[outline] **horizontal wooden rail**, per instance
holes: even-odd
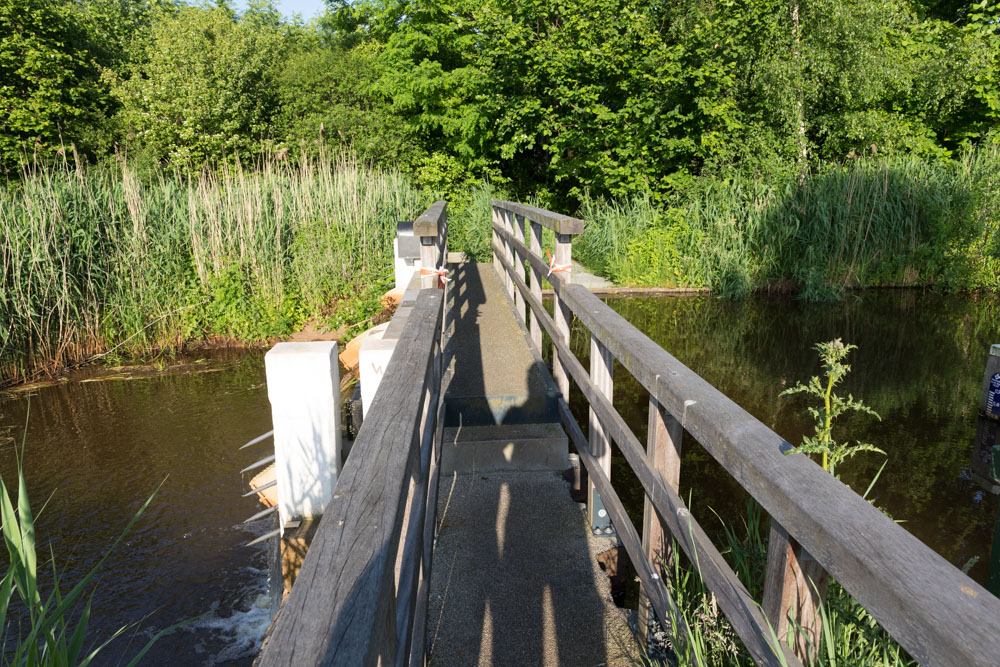
[[[597,413],[605,429],[623,452],[661,519],[691,561],[698,564],[700,574],[709,588],[715,592],[721,608],[756,661],[763,665],[800,664],[786,647],[776,650],[764,615],[745,587],[697,522],[675,490],[665,482],[661,474],[647,465],[642,447],[621,416],[593,384],[583,366],[565,343],[552,340],[571,377]],[[671,616],[676,616],[676,607],[655,572],[646,558],[635,530],[604,472],[589,452],[586,441],[567,406],[561,409],[563,421],[605,504],[614,524],[664,627],[679,625]],[[539,300],[528,293],[524,298],[546,330],[552,335],[556,327]],[[528,290],[522,279],[515,274],[514,281],[525,294]],[[669,599],[669,608],[656,602],[661,595]],[[513,268],[502,258],[506,270]]]
[[[427,598],[418,585],[429,577],[428,542],[436,504],[436,458],[439,451],[438,425],[442,317],[445,292],[434,289],[421,289],[366,417],[292,589],[274,623],[257,662],[261,665],[346,665],[407,664],[414,655],[422,665],[425,619],[421,618],[420,603]],[[404,550],[397,591],[396,561],[401,546]],[[404,511],[410,505],[410,521],[404,535]]]
[[[495,208],[504,210],[537,223],[561,235],[577,235],[582,233],[584,226],[583,221],[572,217],[523,204],[501,200],[491,200],[491,205]]]
[[[912,656],[925,665],[994,665],[1000,653],[1000,601],[990,593],[805,456],[790,454],[791,445],[643,334],[586,289],[552,273],[548,278],[558,298],[577,318],[648,391],[744,487],[778,523],[851,593]],[[638,442],[605,398],[592,388],[583,367],[553,335],[561,366],[571,373],[634,470],[662,521],[686,552],[712,553],[703,532],[685,546],[686,516],[682,525],[678,520],[687,509],[659,473],[645,465]],[[759,604],[748,599],[744,588],[728,576],[733,572],[721,562],[712,582],[706,575],[706,563],[715,564],[714,557],[698,561],[707,584],[723,604],[729,586],[730,608],[722,608],[756,659],[761,660],[747,635],[758,635],[757,646],[770,643],[761,629]],[[513,265],[498,253],[497,257],[538,320],[552,333],[552,322]],[[492,227],[498,239],[525,257],[533,269],[546,272],[548,263],[496,222]]]
[[[419,237],[437,237],[442,228],[446,223],[446,214],[447,202],[444,200],[439,200],[426,209],[414,222],[413,227],[413,235]]]

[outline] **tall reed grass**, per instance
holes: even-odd
[[[617,203],[585,199],[580,214],[587,223],[586,233],[574,244],[574,255],[620,284],[709,287],[726,296],[739,296],[758,289],[799,289],[807,299],[831,298],[845,287],[935,285],[953,289],[1000,287],[1000,147],[972,151],[951,162],[928,162],[912,157],[884,157],[825,167],[799,185],[792,179],[777,183],[737,175],[727,179],[706,177],[662,207],[645,197]]]
[[[401,173],[362,165],[348,156],[319,154],[291,163],[277,156],[194,176],[154,168],[140,171],[123,161],[115,168],[84,168],[77,166],[33,167],[0,190],[0,383],[21,380],[43,369],[64,366],[110,351],[131,353],[194,339],[220,335],[253,341],[290,332],[306,320],[329,312],[336,301],[376,293],[391,272],[395,222],[417,216],[422,196]]]

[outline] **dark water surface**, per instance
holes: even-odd
[[[30,404],[24,466],[35,511],[50,499],[37,525],[43,551],[53,548],[65,583],[77,580],[104,551],[151,492],[167,478],[148,511],[108,562],[95,596],[90,638],[105,639],[121,627],[138,621],[138,628],[115,640],[98,664],[116,664],[121,656],[133,656],[154,632],[185,618],[201,618],[162,639],[148,656],[148,664],[250,664],[267,624],[265,547],[242,546],[268,526],[239,523],[260,508],[255,500],[241,497],[247,480],[237,471],[268,452],[271,443],[239,452],[238,445],[271,428],[261,351],[205,353],[206,360],[180,371],[132,380],[85,378],[0,399],[0,472],[8,482],[15,476],[15,443],[19,443]],[[978,557],[969,574],[986,582],[999,500],[975,480],[973,461],[979,395],[989,344],[1000,341],[1000,300],[996,296],[946,295],[908,291],[882,291],[849,296],[843,303],[816,305],[778,297],[729,302],[705,296],[616,299],[607,302],[641,330],[793,444],[813,429],[801,399],[778,399],[780,391],[820,371],[813,344],[837,337],[861,347],[849,358],[854,368],[842,387],[881,413],[882,422],[863,416],[841,422],[838,433],[872,443],[889,453],[888,465],[873,491],[874,499],[914,534],[959,567]],[[681,482],[683,496],[690,494],[695,515],[710,534],[719,532],[713,510],[733,522],[744,514],[745,493],[693,439],[685,435]],[[647,394],[618,366],[614,402],[640,438],[645,438]],[[883,461],[881,455],[862,455],[837,469],[847,483],[862,492]],[[620,456],[613,461],[613,480],[639,526],[643,497]],[[586,364],[587,336],[577,323],[572,343]],[[586,409],[573,392],[574,409],[585,426]]]
[[[838,440],[851,439],[871,443],[888,453],[888,464],[872,491],[872,499],[921,540],[960,568],[973,560],[969,574],[980,583],[986,583],[999,500],[977,481],[973,466],[980,394],[990,344],[1000,342],[1000,299],[995,295],[950,295],[913,291],[875,291],[853,294],[836,304],[808,304],[789,298],[759,297],[736,303],[706,296],[609,299],[606,303],[668,351],[794,445],[813,432],[813,421],[803,413],[807,401],[800,397],[779,398],[780,391],[821,372],[813,344],[839,337],[860,347],[847,358],[853,369],[840,388],[865,402],[882,416],[882,422],[865,415],[843,419],[833,430]],[[718,534],[720,523],[711,510],[740,526],[748,495],[691,436],[684,434],[680,496],[691,499],[693,513],[710,534]],[[613,402],[639,438],[645,442],[649,394],[616,362]],[[862,494],[885,460],[880,454],[861,454],[836,468],[843,481]],[[642,492],[615,449],[611,478],[637,526],[641,526]],[[587,364],[589,336],[579,323],[574,324],[572,343],[577,357]],[[586,407],[576,391],[570,399],[579,422],[586,425]]]
[[[266,522],[244,527],[240,522],[259,509],[256,499],[240,497],[246,488],[238,471],[267,452],[271,442],[239,452],[239,445],[272,427],[265,388],[262,351],[202,354],[203,361],[181,371],[132,380],[75,381],[0,399],[0,471],[8,484],[16,484],[15,443],[20,444],[26,418],[28,422],[24,464],[29,493],[35,513],[49,500],[37,523],[41,560],[52,546],[64,583],[75,583],[92,566],[150,494],[164,482],[148,510],[106,564],[94,598],[89,638],[106,639],[122,626],[139,622],[109,646],[96,664],[117,664],[121,657],[132,658],[155,632],[183,619],[201,617],[158,641],[142,664],[250,664],[269,621],[266,605],[266,546],[247,548],[244,544],[267,529]]]

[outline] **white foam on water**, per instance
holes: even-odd
[[[214,603],[209,613],[191,624],[183,626],[184,630],[194,633],[198,639],[194,651],[205,656],[203,665],[219,665],[254,656],[259,649],[271,620],[269,597],[265,594],[257,594],[246,610],[234,610],[232,614],[226,617],[219,616],[217,612],[218,602]]]

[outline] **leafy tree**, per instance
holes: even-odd
[[[227,6],[205,7],[181,6],[160,11],[152,23],[149,40],[139,45],[135,59],[124,76],[116,78],[113,91],[122,104],[121,119],[126,128],[126,139],[160,159],[184,167],[200,167],[207,162],[259,152],[263,139],[269,137],[276,103],[274,64],[284,56],[285,36],[277,13],[270,4],[254,5],[242,18]]]
[[[393,115],[386,100],[377,89],[377,45],[368,43],[349,48],[332,43],[315,28],[306,28],[296,39],[279,68],[276,78],[278,110],[275,117],[275,135],[293,146],[319,141],[347,146],[363,159],[409,168],[417,163],[421,155],[421,150],[408,128]]]
[[[46,155],[59,148],[63,142],[69,143],[87,123],[94,121],[108,100],[99,80],[99,70],[85,16],[74,3],[48,0],[0,0],[0,168],[14,168],[35,153]]]

